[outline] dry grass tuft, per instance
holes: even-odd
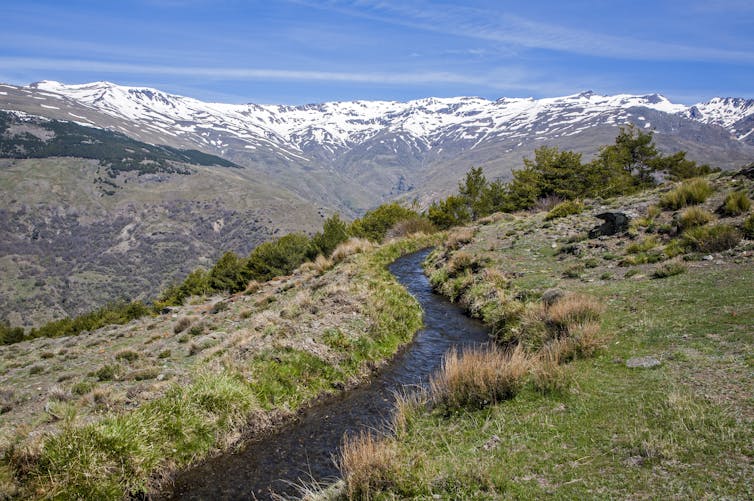
[[[357,238],[353,237],[337,246],[330,257],[334,263],[338,263],[344,260],[348,257],[355,254],[366,252],[374,248],[374,244],[367,239]]]
[[[546,345],[539,351],[531,369],[531,380],[534,387],[537,391],[544,393],[553,393],[565,391],[570,387],[573,381],[572,371],[566,366],[562,365],[564,352],[569,349],[570,340],[555,340]]]
[[[450,250],[454,250],[459,248],[463,245],[471,242],[475,234],[475,228],[469,227],[463,227],[461,228],[456,228],[449,233],[444,244],[446,249]]]
[[[175,334],[179,334],[188,328],[192,323],[193,319],[189,317],[184,317],[179,320],[176,323],[173,330]]]
[[[555,303],[546,310],[549,322],[558,329],[564,331],[568,331],[571,327],[591,322],[597,322],[604,311],[604,305],[595,298],[590,296],[575,294],[570,294]]]
[[[460,354],[456,349],[452,349],[445,355],[441,369],[430,381],[431,398],[448,410],[466,408],[482,408],[488,405],[514,397],[523,385],[531,364],[531,360],[520,346],[511,351],[507,352],[495,346],[471,349]]]
[[[347,436],[342,445],[338,465],[341,475],[345,482],[347,498],[369,500],[377,493],[393,485],[397,472],[397,453],[393,442],[386,439],[379,439],[367,432],[362,431],[357,436]]]

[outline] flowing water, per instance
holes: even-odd
[[[451,347],[482,343],[487,340],[487,331],[481,323],[466,317],[459,308],[433,292],[420,265],[430,251],[426,249],[397,259],[389,269],[420,303],[424,311],[424,328],[417,333],[413,342],[367,383],[334,397],[328,398],[301,413],[298,418],[269,434],[250,440],[240,452],[219,456],[181,474],[176,478],[173,499],[189,500],[206,499],[270,499],[273,493],[290,496],[296,492],[294,484],[314,480],[320,482],[337,478],[338,472],[333,460],[338,451],[343,435],[356,433],[364,428],[381,429],[392,413],[395,393],[407,386],[426,384],[429,376],[440,366],[443,354]]]

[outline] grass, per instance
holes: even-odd
[[[576,200],[566,200],[556,205],[551,209],[549,211],[545,217],[546,221],[564,217],[571,215],[578,214],[584,211],[585,209],[583,202]]]
[[[227,330],[222,351],[210,346],[190,357],[172,355],[182,338],[189,340],[197,323],[177,336],[173,332],[174,319],[164,318],[162,336],[148,346],[154,351],[142,354],[128,349],[132,332],[106,338],[121,344],[110,353],[123,364],[106,363],[72,385],[71,397],[80,401],[57,402],[49,409],[59,417],[57,434],[39,435],[34,444],[19,435],[18,447],[5,443],[0,469],[1,494],[14,491],[24,497],[43,497],[61,499],[119,499],[150,494],[158,481],[216,451],[228,448],[248,423],[269,412],[291,415],[313,398],[369,376],[373,367],[385,361],[410,339],[422,323],[422,312],[414,298],[393,279],[386,266],[399,256],[436,242],[436,237],[420,236],[377,247],[351,244],[361,250],[343,258],[345,268],[323,283],[331,285],[307,292],[293,285],[297,277],[290,278],[276,301],[258,308],[275,307],[245,320],[259,328],[257,343],[271,325],[282,342],[271,338],[269,348],[245,359],[240,357],[247,345],[223,355],[244,339],[245,332],[233,333],[228,328],[246,308],[225,300],[226,310],[214,316],[211,331]],[[348,335],[339,339],[331,333],[327,340],[349,346],[340,355],[324,357],[302,349],[284,346],[296,334],[292,327],[304,317],[315,319],[308,309],[324,305],[330,296],[341,309],[353,293],[367,299],[358,305],[358,315],[343,314],[347,321],[340,326]],[[148,381],[158,395],[141,403],[135,410],[126,408],[127,394],[119,388]],[[186,363],[189,371],[170,376],[175,382],[155,381],[160,372],[143,361],[158,359],[174,369],[176,363]],[[87,419],[77,419],[76,405],[90,401]],[[313,272],[312,280],[321,285],[323,276]],[[92,350],[109,348],[99,342],[92,344]],[[6,471],[12,480],[7,489],[4,483]],[[145,326],[145,336],[154,336],[154,332]],[[260,424],[271,420],[260,417]]]
[[[735,191],[727,194],[719,211],[724,215],[729,216],[736,216],[748,212],[751,208],[751,202],[745,191]]]
[[[445,355],[440,371],[432,378],[430,385],[431,399],[448,412],[481,408],[514,397],[524,385],[531,363],[530,359],[520,347],[507,353],[494,345],[489,347],[469,349],[461,353],[453,349]]]
[[[514,277],[504,290],[512,297],[533,297],[519,288],[569,287],[572,292],[549,306],[528,299],[508,340],[531,335],[529,374],[512,399],[469,398],[450,412],[426,395],[399,398],[394,423],[395,435],[381,438],[381,447],[391,451],[389,477],[370,487],[369,498],[474,499],[614,499],[637,498],[697,499],[752,499],[754,490],[751,483],[754,435],[751,381],[754,369],[754,351],[751,340],[754,317],[754,268],[745,252],[712,267],[704,262],[685,265],[673,261],[654,271],[662,280],[641,279],[642,270],[633,267],[636,279],[617,278],[604,282],[559,280],[560,273],[577,258],[526,251],[546,246],[536,239],[547,237],[536,231],[519,248],[503,240],[509,227],[501,224],[498,228],[486,227],[462,248],[476,260],[488,260]],[[484,311],[484,299],[498,305],[497,290],[481,279],[482,271],[472,276],[459,298],[472,311]],[[436,252],[428,269],[440,287],[452,278],[441,272],[450,255]],[[477,378],[459,385],[455,395],[474,394],[464,388],[485,388],[487,367],[475,360]],[[653,370],[628,369],[625,359],[647,355],[657,356],[663,363]],[[615,265],[607,261],[593,271],[598,276]],[[455,353],[453,373],[459,372],[462,360]]]
[[[685,230],[693,227],[702,226],[714,220],[714,215],[708,211],[698,206],[691,206],[693,207],[688,207],[682,211],[678,220],[680,230]]]
[[[695,227],[684,232],[682,238],[684,244],[686,248],[699,252],[720,252],[735,247],[741,239],[741,233],[734,227],[727,224],[718,224],[715,225]]]
[[[714,189],[708,180],[697,178],[685,181],[672,190],[660,197],[660,204],[664,209],[677,210],[687,206],[703,203],[714,191]]]

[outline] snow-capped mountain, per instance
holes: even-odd
[[[8,100],[14,109],[111,128],[146,142],[194,148],[225,157],[241,165],[255,165],[269,172],[292,177],[288,187],[301,182],[324,183],[315,173],[338,173],[342,182],[354,184],[360,193],[347,203],[357,206],[378,202],[419,185],[428,193],[450,187],[472,165],[482,165],[494,176],[504,176],[519,166],[522,158],[544,143],[577,150],[590,156],[613,139],[617,127],[631,122],[642,128],[655,131],[658,144],[665,150],[687,149],[691,158],[731,168],[754,157],[754,101],[737,98],[716,98],[690,107],[672,103],[660,94],[605,96],[590,92],[555,98],[504,98],[494,101],[476,97],[428,98],[405,102],[385,101],[332,102],[299,106],[209,103],[148,88],[126,87],[104,81],[72,86],[46,80],[26,87],[0,87],[0,103]]]

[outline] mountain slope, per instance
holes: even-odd
[[[658,94],[601,96],[592,92],[546,99],[504,98],[494,101],[474,97],[428,98],[406,102],[380,101],[332,102],[298,106],[208,103],[147,88],[122,87],[105,81],[73,86],[45,80],[26,87],[4,87],[3,101],[24,111],[81,116],[101,126],[113,127],[143,141],[198,149],[271,174],[287,188],[309,199],[335,201],[343,208],[361,211],[410,190],[410,196],[432,196],[452,188],[458,176],[472,165],[484,165],[489,175],[505,177],[539,146],[545,142],[593,155],[601,145],[611,142],[618,126],[630,123],[656,131],[658,144],[666,151],[690,149],[690,158],[729,169],[754,158],[752,100],[719,98],[690,107],[674,104]]]
[[[64,316],[81,314],[114,299],[151,298],[173,280],[181,279],[197,265],[210,265],[225,250],[247,253],[256,245],[272,237],[276,232],[318,228],[320,218],[312,204],[281,188],[262,174],[207,154],[145,144],[110,131],[26,115],[0,112],[0,151],[5,158],[0,160],[0,249],[0,318],[6,318],[16,325],[33,325]]]

